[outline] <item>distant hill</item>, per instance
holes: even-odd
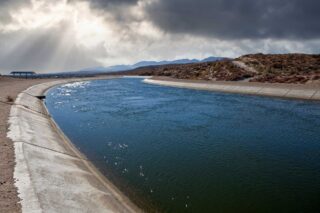
[[[243,81],[258,82],[281,83],[313,83],[320,84],[320,55],[298,54],[248,54],[235,59],[229,59],[214,61],[204,59],[203,62],[187,64],[171,64],[154,66],[142,67],[130,71],[120,72],[117,74],[134,75],[170,76],[169,77],[180,79],[209,80],[207,81]]]
[[[209,57],[202,60],[192,59],[182,59],[170,61],[141,61],[132,65],[118,65],[106,67],[100,67],[86,68],[79,71],[77,71],[81,73],[94,72],[116,72],[121,71],[132,70],[141,67],[151,66],[155,66],[171,64],[185,64],[196,63],[213,61],[217,61],[225,59],[226,58],[220,57],[215,57],[211,56],[213,57]]]

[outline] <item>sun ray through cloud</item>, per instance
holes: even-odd
[[[0,53],[2,66],[0,70],[7,70],[12,64],[9,59],[35,49],[41,52],[40,57],[28,58],[34,63],[21,61],[20,67],[31,67],[44,71],[59,71],[99,65],[104,66],[119,64],[129,64],[141,60],[163,60],[182,57],[197,58],[213,55],[229,57],[234,57],[258,50],[262,52],[271,53],[299,52],[314,53],[319,53],[320,31],[314,21],[318,16],[311,3],[302,4],[296,0],[289,4],[288,1],[281,3],[271,0],[267,2],[258,2],[250,4],[251,0],[246,0],[241,3],[236,3],[232,0],[228,0],[229,4],[215,0],[213,1],[201,0],[201,6],[190,0],[184,2],[180,0],[122,0],[118,1],[110,0],[59,0],[55,1],[43,0],[30,0],[26,1],[16,0],[6,1],[2,4],[0,19]],[[294,14],[309,21],[310,27],[304,28],[296,18],[292,18],[292,24],[289,18]],[[274,15],[283,25],[273,25],[270,21]],[[295,26],[305,29],[298,31],[292,26],[294,21]],[[235,27],[231,29],[233,25],[242,26],[241,30]],[[238,15],[238,19],[233,19],[231,14]],[[217,10],[216,14],[210,13],[210,7],[213,11]],[[166,51],[168,46],[172,47],[170,52]],[[250,24],[245,22],[251,18]],[[72,63],[66,60],[72,58]],[[47,61],[47,67],[42,61]],[[263,7],[269,8],[264,12]],[[47,36],[48,44],[44,41]],[[257,11],[261,11],[261,18]],[[234,7],[229,6],[232,2]],[[224,36],[219,35],[224,32]],[[248,12],[244,13],[245,8]],[[174,26],[170,25],[175,22]]]

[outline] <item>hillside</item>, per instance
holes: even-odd
[[[226,60],[214,62],[207,62],[188,64],[152,66],[138,68],[131,71],[123,72],[123,74],[136,75],[170,76],[171,77],[181,79],[185,79],[219,81],[241,81],[258,82],[281,83],[299,83],[303,84],[312,82],[316,83],[320,83],[320,55],[296,54],[252,54],[242,56],[233,60]]]
[[[193,63],[210,62],[217,61],[225,59],[226,58],[220,57],[215,57],[211,56],[204,59],[199,60],[197,59],[182,59],[167,61],[166,60],[162,61],[141,61],[131,65],[117,65],[106,67],[100,67],[86,68],[77,72],[83,73],[84,72],[86,73],[91,72],[113,72],[131,70],[142,67],[151,66],[155,66],[173,64],[189,64]]]

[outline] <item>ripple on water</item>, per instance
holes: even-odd
[[[276,99],[171,88],[142,84],[139,79],[120,79],[114,80],[73,83],[50,90],[46,101],[49,111],[62,129],[70,138],[107,177],[112,176],[118,186],[133,189],[128,191],[132,197],[141,197],[165,212],[266,212],[319,212],[318,204],[320,188],[318,181],[320,177],[320,137],[320,103]]]

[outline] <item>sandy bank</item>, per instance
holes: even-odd
[[[73,79],[71,80],[61,80],[43,83],[33,86],[19,94],[14,104],[11,108],[9,119],[9,129],[8,136],[14,143],[14,151],[16,158],[16,165],[14,171],[15,184],[18,190],[21,201],[22,212],[139,212],[140,210],[125,196],[114,187],[72,144],[64,135],[49,115],[42,101],[36,97],[42,95],[47,91],[47,89],[57,85],[92,79]]]
[[[153,78],[144,80],[145,83],[167,86],[193,89],[213,91],[222,92],[244,94],[266,96],[276,97],[283,98],[289,98],[311,100],[320,100],[320,85],[307,85],[285,84],[257,83],[245,82],[213,82],[193,80],[186,80],[174,79],[166,77],[155,77]]]

